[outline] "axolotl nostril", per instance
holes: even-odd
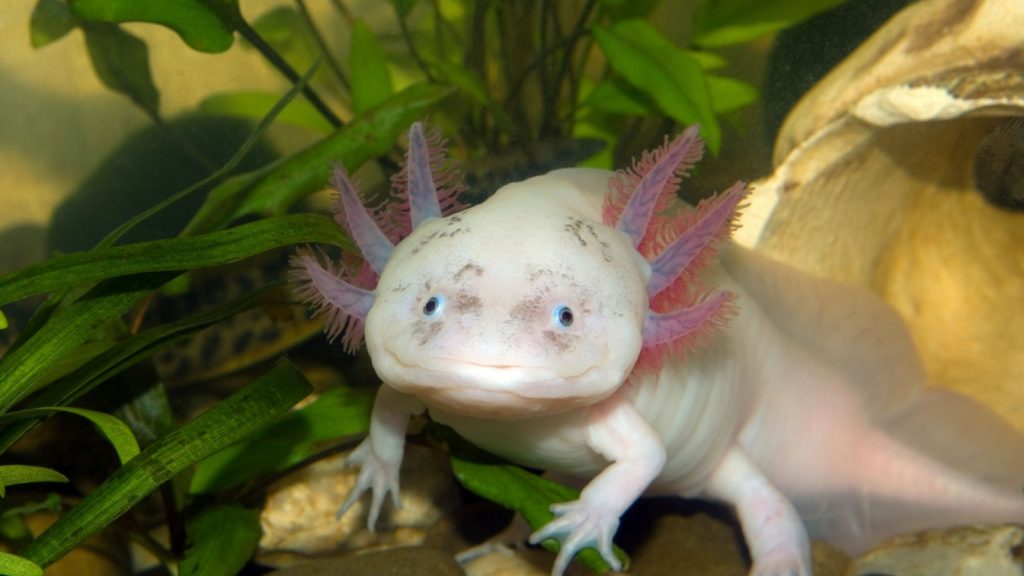
[[[621,172],[566,168],[504,187],[482,204],[461,210],[453,198],[459,190],[454,173],[443,168],[439,137],[413,125],[405,167],[395,181],[399,203],[369,212],[343,171],[337,174],[337,218],[361,248],[367,263],[356,273],[335,266],[307,248],[293,258],[301,295],[327,314],[329,335],[343,334],[350,349],[363,337],[382,385],[374,407],[369,436],[349,458],[361,467],[358,484],[341,511],[370,490],[372,527],[387,495],[398,503],[398,475],[408,417],[424,411],[480,446],[518,463],[584,479],[580,499],[554,506],[555,519],[531,536],[532,542],[555,536],[563,542],[552,573],[561,574],[578,550],[594,545],[614,568],[620,566],[610,547],[621,515],[637,498],[649,493],[716,499],[734,506],[758,575],[810,575],[808,532],[854,552],[882,538],[904,531],[964,523],[1024,521],[1024,441],[1012,428],[965,398],[923,386],[927,382],[906,328],[892,310],[874,296],[848,286],[814,278],[727,242],[728,234],[746,191],[740,183],[693,209],[674,195],[679,182],[703,151],[694,127]]]

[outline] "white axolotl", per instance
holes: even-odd
[[[922,390],[925,377],[904,324],[882,301],[858,289],[811,277],[724,241],[746,189],[739,183],[693,210],[675,198],[676,185],[703,151],[694,126],[624,172],[566,168],[505,186],[484,203],[454,213],[455,174],[443,166],[442,142],[413,125],[405,168],[394,181],[405,202],[369,212],[342,170],[337,174],[337,218],[362,249],[366,265],[352,274],[306,249],[293,259],[304,296],[327,314],[329,336],[344,332],[350,350],[364,336],[374,367],[383,382],[374,406],[369,436],[349,458],[361,467],[357,485],[339,515],[368,490],[372,492],[371,529],[387,494],[398,505],[398,476],[408,418],[424,411],[478,445],[517,463],[582,480],[580,499],[552,507],[556,518],[531,536],[531,542],[558,537],[562,544],[551,574],[561,574],[579,549],[594,545],[611,567],[621,568],[610,545],[622,513],[642,494],[667,494],[719,500],[735,507],[757,575],[810,575],[808,531],[853,552],[897,532],[975,522],[1024,522],[1024,443],[1013,429],[976,405],[951,393]]]

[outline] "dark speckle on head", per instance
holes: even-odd
[[[413,334],[418,337],[420,346],[425,345],[441,331],[443,327],[443,322],[437,321],[418,320],[414,323],[413,330]]]
[[[463,233],[467,233],[471,230],[468,228],[464,228],[460,227],[449,230],[444,231],[437,235],[438,238],[450,238]]]
[[[462,293],[456,295],[452,304],[454,310],[461,313],[479,316],[482,312],[482,302],[478,296]]]
[[[430,241],[437,237],[439,233],[436,231],[434,231],[421,240],[417,246],[413,248],[411,252],[414,254],[418,253],[420,249],[430,243]]]
[[[510,315],[510,320],[515,323],[522,324],[528,323],[531,319],[540,313],[543,302],[543,298],[542,294],[536,294],[535,296],[525,299],[512,308]]]
[[[395,285],[390,292],[394,293],[403,293],[411,286],[407,283],[400,283]]]
[[[581,232],[584,222],[578,218],[568,217],[569,222],[564,227],[565,230],[574,236],[581,246],[586,247],[587,243],[582,236]]]
[[[466,264],[452,276],[452,280],[456,282],[460,282],[466,274],[472,274],[475,276],[481,276],[483,273],[483,268],[472,261]]]
[[[578,337],[574,335],[566,333],[560,333],[553,331],[544,331],[545,340],[560,353],[565,353],[569,351]]]

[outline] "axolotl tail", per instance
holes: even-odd
[[[1024,523],[1024,436],[985,408],[965,397],[940,389],[927,389],[904,410],[892,415],[854,443],[851,452],[843,455],[839,464],[853,488],[812,505],[796,503],[811,534],[828,540],[852,553],[862,552],[867,547],[894,535],[927,529],[979,523]]]

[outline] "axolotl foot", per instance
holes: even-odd
[[[552,505],[551,510],[557,517],[531,535],[529,540],[531,544],[537,544],[548,538],[560,539],[561,546],[552,570],[552,576],[559,576],[564,573],[573,557],[582,549],[593,546],[613,570],[618,571],[622,569],[621,563],[615,555],[612,548],[612,538],[618,526],[620,511],[604,508],[600,504],[581,499],[571,502]]]
[[[371,490],[372,496],[367,526],[371,531],[375,528],[385,497],[390,494],[390,498],[396,509],[401,507],[399,492],[399,474],[401,455],[396,462],[393,458],[380,458],[375,453],[369,438],[361,443],[350,455],[345,462],[345,468],[360,466],[360,472],[355,486],[337,513],[337,518],[341,518],[349,509],[367,490]]]

